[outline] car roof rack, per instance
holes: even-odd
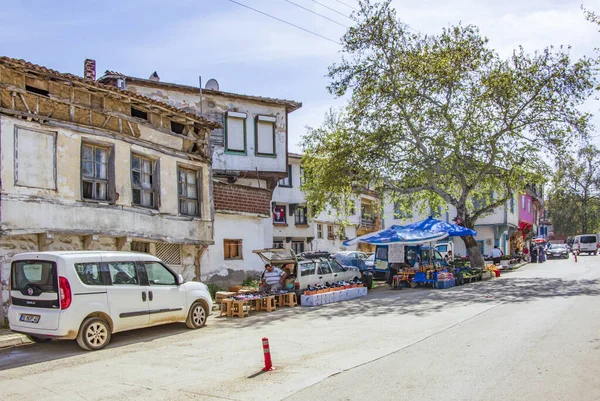
[[[325,251],[314,251],[310,252],[304,252],[297,255],[298,259],[298,260],[315,259],[319,259],[326,258],[326,259],[330,258],[330,253]]]

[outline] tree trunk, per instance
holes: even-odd
[[[477,268],[482,269],[485,267],[485,263],[480,247],[478,243],[473,236],[469,236],[461,237],[466,246],[469,258],[470,263],[472,268]]]

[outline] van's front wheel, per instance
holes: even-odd
[[[94,317],[89,317],[82,324],[77,337],[77,342],[80,347],[85,350],[98,350],[103,348],[110,342],[111,336],[110,327],[106,321],[100,318]]]
[[[208,313],[205,306],[200,302],[195,302],[190,308],[186,322],[187,327],[191,329],[197,329],[203,327],[206,323]]]

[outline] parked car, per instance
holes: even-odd
[[[452,252],[452,255],[454,255],[454,246],[453,242],[442,242],[435,244],[434,247],[441,255],[444,259],[448,253],[448,252]]]
[[[366,262],[368,260],[368,256],[362,252],[351,251],[353,252],[346,251],[342,251],[331,255],[334,259],[338,261],[342,266],[347,267],[356,267],[362,272],[368,272],[373,273],[373,266],[369,267]]]
[[[559,258],[569,259],[569,250],[566,244],[551,244],[549,248],[546,252],[548,259]]]
[[[596,234],[586,234],[584,235],[579,235],[574,238],[573,246],[573,250],[577,251],[579,254],[584,253],[597,255],[598,250],[599,246],[598,237]]]
[[[340,265],[336,260],[331,258],[329,252],[304,252],[296,256],[292,249],[271,248],[270,249],[254,250],[265,263],[269,263],[280,268],[289,270],[294,281],[294,289],[300,292],[307,288],[307,286],[311,286],[339,281],[348,281],[361,278],[361,272],[357,267],[345,266]]]
[[[17,254],[11,262],[10,299],[8,318],[11,331],[27,335],[33,342],[48,342],[54,339],[76,339],[80,347],[86,350],[98,350],[104,348],[110,341],[112,333],[174,322],[185,322],[189,328],[196,329],[204,326],[213,304],[207,285],[199,282],[184,282],[183,278],[168,267],[159,259],[147,254],[127,252],[74,251],[70,252],[37,252]]]
[[[365,259],[365,265],[370,269],[374,269],[375,267],[375,254],[373,253],[366,258],[368,259]]]

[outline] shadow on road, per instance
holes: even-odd
[[[209,320],[209,324],[216,321],[221,328],[238,329],[248,327],[270,326],[277,322],[296,319],[301,315],[304,320],[318,319],[323,322],[339,319],[346,319],[350,316],[365,316],[372,317],[398,315],[409,315],[427,317],[448,308],[488,303],[495,304],[502,302],[511,303],[524,303],[546,298],[562,298],[600,295],[600,280],[565,280],[557,278],[508,278],[500,279],[469,284],[444,290],[436,290],[428,288],[419,288],[396,291],[391,291],[384,287],[371,291],[367,297],[313,308],[309,307],[283,308],[271,313],[263,312],[252,312],[250,318],[224,318],[215,313]],[[0,350],[0,371],[55,360],[73,357],[84,357],[92,359],[94,353],[81,350],[75,341],[57,341],[47,344],[36,344]],[[180,335],[189,331],[184,324],[175,323],[167,325],[115,334],[106,349],[113,349],[152,341],[156,339]],[[124,348],[123,353],[138,352],[140,348],[130,349]]]
[[[368,297],[317,307],[302,307],[275,311],[277,317],[263,312],[253,313],[250,319],[227,318],[224,323],[228,326],[240,328],[259,325],[267,325],[293,318],[299,313],[312,319],[329,320],[346,318],[348,315],[383,316],[411,314],[417,316],[427,317],[449,307],[465,306],[477,303],[524,303],[546,298],[561,298],[600,295],[600,280],[565,280],[557,278],[507,278],[473,283],[444,290],[437,290],[429,288],[420,288],[391,291],[386,288],[381,288],[370,292]]]
[[[91,355],[96,352],[84,351],[77,345],[76,341],[62,340],[58,340],[44,344],[32,344],[0,350],[0,371],[7,369],[16,368],[49,361],[78,356]],[[182,323],[174,323],[145,329],[133,330],[114,334],[106,350],[123,347],[129,345],[150,342],[156,339],[179,335],[191,331]],[[136,352],[137,351],[125,351],[127,352]]]

